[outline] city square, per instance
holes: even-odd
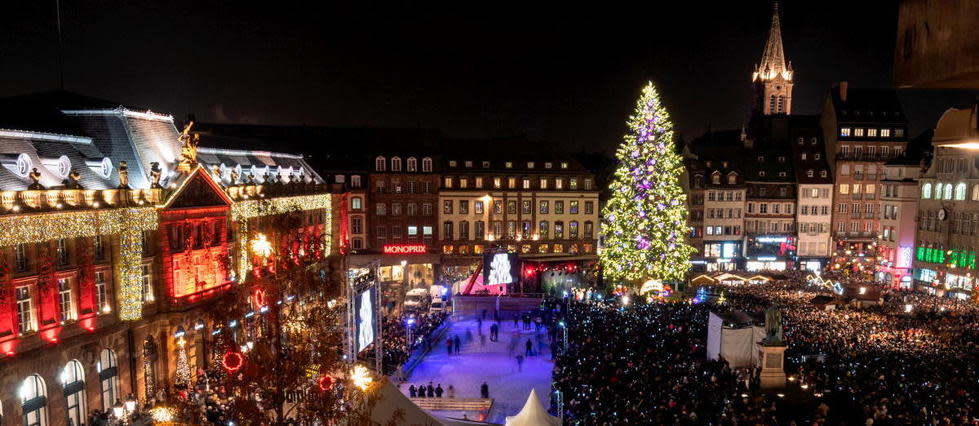
[[[298,425],[979,425],[979,238],[979,4],[971,0],[902,0],[886,4],[787,3],[767,0],[711,5],[593,5],[588,10],[537,4],[258,4],[212,1],[141,2],[59,0],[8,5],[0,21],[0,355],[0,426]]]

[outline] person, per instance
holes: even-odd
[[[435,389],[435,394],[437,398],[441,398],[443,395],[444,390],[443,389],[441,386],[440,382]]]
[[[516,358],[517,363],[518,367],[518,372],[522,372],[522,365],[524,361],[524,356],[522,355],[517,355]]]
[[[451,355],[452,353],[453,346],[453,342],[451,338],[447,338],[446,342],[447,352],[448,355]]]
[[[417,395],[417,391],[416,387],[412,384],[409,388],[409,394],[411,398],[415,398]]]
[[[485,320],[487,313],[487,309],[483,309],[482,312],[482,316],[480,322],[480,324],[482,320]]]
[[[481,336],[482,335],[482,331],[483,319],[477,319],[478,327],[478,332]]]
[[[526,349],[524,354],[528,357],[533,356],[533,345],[532,340],[528,338],[525,344]]]
[[[427,387],[427,394],[429,398],[434,397],[434,387],[431,381],[430,381]]]
[[[517,328],[518,326],[519,314],[517,313],[515,313],[513,319],[513,324],[514,328]]]
[[[450,384],[447,389],[447,397],[450,398],[454,398],[455,396],[455,390],[453,386],[453,385]]]
[[[461,349],[461,341],[458,335],[454,335],[454,352],[459,353]]]
[[[484,381],[480,387],[480,393],[482,398],[489,398],[489,388],[488,384]]]

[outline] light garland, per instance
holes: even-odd
[[[18,244],[37,243],[60,239],[69,239],[102,235],[119,235],[120,256],[115,265],[115,274],[118,288],[117,299],[120,309],[120,320],[139,320],[142,316],[142,231],[158,229],[158,215],[154,207],[134,208],[33,214],[0,217],[0,228],[3,232],[0,236],[0,247],[13,246]]]
[[[320,209],[324,210],[323,224],[324,232],[325,257],[331,255],[332,239],[332,194],[315,194],[256,200],[246,200],[238,201],[231,207],[232,219],[239,224],[238,234],[238,268],[236,276],[239,282],[243,282],[252,266],[251,260],[247,248],[249,247],[247,219],[274,215],[295,210],[305,211]]]
[[[178,384],[190,385],[191,375],[186,346],[186,340],[181,336],[177,341],[176,377]]]

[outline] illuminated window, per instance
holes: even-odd
[[[844,195],[849,194],[849,185],[845,184],[839,184],[839,193]]]
[[[545,162],[544,165],[545,169],[551,169],[553,167],[553,163],[549,162]]]
[[[547,189],[548,185],[548,179],[543,177],[539,179],[539,185],[540,189],[545,190]]]
[[[407,170],[409,172],[417,172],[417,159],[413,157],[409,157],[406,162]]]
[[[358,210],[358,211],[362,209],[362,198],[358,197],[353,197],[351,200],[351,209],[354,210]]]
[[[891,129],[887,128],[884,128],[880,129],[880,135],[882,138],[886,138],[891,136]]]
[[[472,168],[473,166],[473,162],[469,160],[468,160],[464,162],[464,166],[467,168]]]
[[[950,183],[946,183],[944,187],[943,200],[948,200],[952,199],[952,186]]]
[[[19,389],[19,394],[23,412],[22,417],[24,426],[45,426],[48,424],[47,413],[47,407],[46,386],[40,375],[31,375],[23,381]]]
[[[878,129],[876,128],[868,128],[867,131],[867,136],[870,137],[877,137]]]
[[[447,188],[452,188],[453,182],[453,178],[451,177],[445,177],[444,180],[444,187]]]
[[[560,168],[563,169],[568,169],[569,165],[567,162],[561,162],[560,164]]]
[[[854,136],[857,137],[863,137],[865,132],[863,131],[866,129],[862,128],[856,128],[854,131]]]
[[[108,297],[107,284],[104,271],[95,272],[96,300],[96,310],[98,314],[107,313],[110,309],[108,305]]]
[[[578,179],[576,178],[570,178],[569,181],[569,189],[572,190],[577,190],[578,188]]]
[[[840,130],[840,136],[843,137],[849,137],[851,134],[851,128],[847,127],[842,127]]]
[[[36,321],[33,312],[32,298],[30,286],[21,286],[16,288],[17,310],[19,330],[20,334],[26,334],[36,330]]]
[[[894,130],[894,135],[899,138],[904,136],[904,129],[902,128],[897,128],[895,129]]]
[[[564,222],[562,221],[558,221],[554,222],[554,235],[555,239],[563,239],[564,237]]]
[[[73,304],[72,289],[70,281],[67,277],[58,279],[59,297],[60,321],[71,321],[77,318]]]
[[[564,189],[563,188],[563,179],[561,178],[556,178],[555,181],[555,189],[560,190]]]
[[[457,165],[457,161],[454,160],[450,160],[448,163],[449,167],[452,168],[456,167]]]
[[[468,187],[468,178],[462,177],[459,181],[459,188],[462,189],[467,189]]]
[[[535,167],[535,163],[533,162],[528,162],[527,164],[527,168],[529,169],[533,169]]]
[[[385,157],[381,156],[380,156],[375,159],[375,170],[378,171],[385,171],[386,167],[386,161]]]
[[[484,213],[484,202],[482,201],[475,201],[474,204],[474,213],[480,215]]]
[[[482,168],[487,169],[485,168],[490,168],[491,164],[490,161],[482,161]]]
[[[505,168],[509,169],[513,168],[513,162],[508,161],[506,162],[505,163]]]
[[[508,177],[508,188],[511,189],[515,189],[516,187],[516,178],[514,177]]]
[[[517,203],[515,200],[511,200],[507,202],[507,213],[511,215],[516,214],[517,212]]]
[[[960,183],[956,185],[955,190],[954,196],[955,200],[965,200],[966,198],[967,186],[965,183]]]
[[[572,214],[578,214],[579,212],[579,201],[570,201],[569,204],[569,213]]]
[[[531,189],[531,182],[530,178],[524,177],[522,180],[522,189]]]
[[[481,177],[475,177],[475,188],[479,189],[483,188],[483,178]]]
[[[502,187],[502,178],[500,177],[494,177],[493,180],[493,186],[498,189]]]

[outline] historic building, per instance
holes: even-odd
[[[525,154],[508,156],[493,152],[476,151],[468,153],[445,156],[438,199],[439,246],[444,256],[470,265],[479,260],[484,250],[497,246],[519,254],[524,261],[573,261],[579,264],[596,259],[599,224],[598,189],[594,181],[594,176],[569,157],[551,154],[543,155]]]
[[[752,83],[754,96],[753,109],[756,113],[763,115],[791,114],[793,79],[793,71],[790,62],[786,62],[782,43],[779,10],[775,2],[769,35],[760,62],[756,65],[752,77]]]
[[[795,164],[795,178],[798,184],[797,197],[796,220],[798,232],[797,252],[800,269],[819,271],[828,264],[833,249],[831,241],[831,227],[833,183],[823,141],[823,136],[818,123],[818,116],[794,116],[790,118],[789,138]]]
[[[841,82],[832,88],[826,97],[821,119],[821,124],[826,141],[827,154],[834,177],[835,189],[833,197],[835,205],[832,222],[836,253],[844,254],[848,252],[872,261],[874,256],[874,241],[880,231],[879,223],[880,209],[879,195],[884,163],[903,154],[907,145],[907,122],[901,105],[894,91],[887,89],[863,89],[849,88],[847,82]]]
[[[208,344],[214,337],[232,341],[225,324],[211,324],[202,313],[211,300],[230,291],[252,291],[249,277],[324,259],[331,252],[330,199],[322,180],[299,155],[208,146],[191,132],[178,133],[173,117],[65,92],[54,92],[0,100],[2,113],[0,139],[0,291],[0,424],[84,424],[90,409],[109,410],[147,401],[169,386],[186,382],[196,369],[213,363],[210,351],[224,348]],[[300,217],[294,226],[264,236],[261,221],[288,216]],[[256,257],[250,243],[259,239],[266,242],[270,255]]]
[[[934,148],[931,164],[919,180],[917,234],[913,262],[915,287],[928,292],[943,295],[947,293],[956,297],[965,298],[973,292],[976,281],[976,249],[979,245],[979,155],[977,150],[979,103],[969,108],[947,110],[937,124],[932,141]]]
[[[917,226],[918,180],[922,173],[923,160],[916,155],[903,155],[884,163],[880,197],[881,207],[881,230],[878,240],[878,257],[876,275],[876,280],[896,288],[912,288],[912,264]]]

